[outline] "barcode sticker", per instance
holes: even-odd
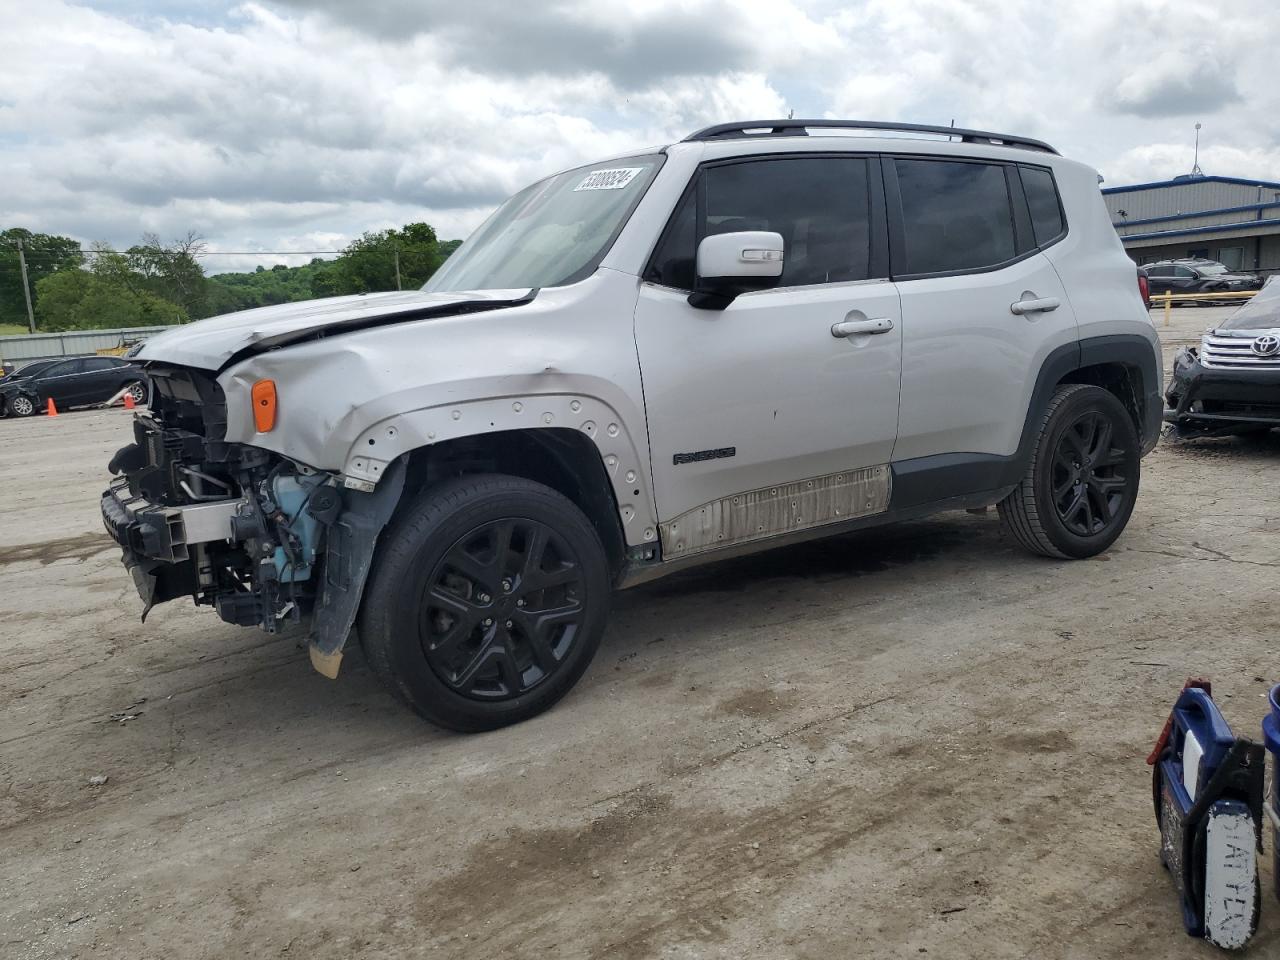
[[[574,192],[594,190],[613,190],[625,188],[643,168],[612,168],[593,171],[586,175],[582,181],[574,188]]]

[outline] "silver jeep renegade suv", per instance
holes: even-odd
[[[295,620],[309,625],[312,664],[334,677],[352,628],[375,672],[424,718],[457,730],[494,729],[552,706],[587,669],[605,626],[611,591],[724,557],[945,510],[998,505],[1005,532],[1030,551],[1054,558],[1085,558],[1106,549],[1124,529],[1138,493],[1140,458],[1155,445],[1162,412],[1160,351],[1135,275],[1106,213],[1095,171],[1034,140],[987,132],[863,122],[789,120],[722,124],[665,146],[563,172],[528,187],[503,204],[419,291],[346,297],[249,310],[154,336],[140,351],[154,387],[149,411],[134,420],[135,441],[115,455],[101,510],[147,607],[186,594],[233,623],[274,631]]]

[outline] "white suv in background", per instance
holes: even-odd
[[[726,124],[699,131],[680,143],[570,170],[529,186],[500,207],[421,290],[272,306],[197,323],[151,338],[139,352],[154,385],[150,410],[135,419],[136,441],[115,456],[102,510],[147,605],[188,594],[232,622],[273,630],[293,620],[309,623],[312,663],[334,677],[353,626],[376,673],[423,717],[460,731],[492,728],[531,716],[556,702],[585,671],[605,627],[610,591],[724,557],[946,510],[997,505],[1006,531],[1027,549],[1056,558],[1089,557],[1107,548],[1123,530],[1138,494],[1140,458],[1156,444],[1162,411],[1160,351],[1136,278],[1100,198],[1095,171],[1034,140],[985,132],[867,122],[792,120]]]

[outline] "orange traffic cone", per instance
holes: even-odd
[[[123,399],[123,405],[126,410],[131,410],[136,408],[136,404],[131,393],[125,392]]]
[[[49,417],[56,417],[58,413],[56,406],[52,397],[47,399],[47,405],[46,412]]]

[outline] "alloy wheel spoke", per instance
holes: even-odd
[[[1108,496],[1099,489],[1096,485],[1091,483],[1086,488],[1091,507],[1091,511],[1104,525],[1111,520],[1112,513]]]
[[[425,631],[431,651],[443,656],[451,655],[461,643],[471,636],[482,617],[483,611],[449,591],[438,586],[429,590],[424,607]],[[453,618],[452,623],[442,631],[437,630],[431,615],[433,611],[443,611]]]
[[[494,590],[493,575],[493,565],[476,557],[462,546],[450,552],[444,563],[453,569],[475,585],[490,593]]]
[[[1086,499],[1083,490],[1078,489],[1068,505],[1061,511],[1060,515],[1064,522],[1071,526],[1073,520],[1080,511],[1084,508]]]
[[[523,686],[523,676],[508,645],[494,646],[492,657],[498,668],[499,678],[506,688],[509,695],[514,695],[520,692]]]
[[[1114,493],[1122,493],[1127,485],[1127,480],[1123,477],[1095,477],[1092,482],[1095,487],[1105,495],[1110,495]]]
[[[538,524],[530,527],[527,532],[526,537],[525,551],[521,568],[521,583],[527,589],[535,589],[535,583],[540,577],[550,539],[549,532],[543,525]]]
[[[520,625],[521,631],[532,647],[540,665],[545,669],[556,660],[552,651],[554,635],[558,628],[574,623],[582,616],[583,607],[580,601],[572,600],[553,608],[535,611],[521,610],[516,619]]]
[[[450,680],[451,685],[465,692],[472,690],[478,675],[493,662],[499,651],[505,654],[505,649],[494,643],[498,632],[496,626],[491,626],[486,630],[483,642],[468,662],[459,669]]]
[[[510,551],[512,537],[516,524],[514,520],[504,520],[495,525],[491,547],[492,551],[492,557],[489,563],[490,570],[500,578],[503,573]]]
[[[1082,424],[1075,424],[1066,430],[1063,436],[1063,440],[1070,445],[1071,451],[1076,455],[1072,458],[1075,462],[1079,462],[1086,456],[1087,446],[1079,428]]]
[[[573,563],[566,562],[551,570],[539,570],[536,574],[531,589],[547,589],[577,582],[580,578],[580,572],[578,566]]]
[[[1110,454],[1113,434],[1113,426],[1109,420],[1103,420],[1096,428],[1093,440],[1090,446],[1088,455],[1093,464],[1097,464],[1100,458]]]
[[[1125,451],[1110,446],[1102,452],[1094,460],[1093,465],[1095,469],[1120,465],[1125,460]]]

